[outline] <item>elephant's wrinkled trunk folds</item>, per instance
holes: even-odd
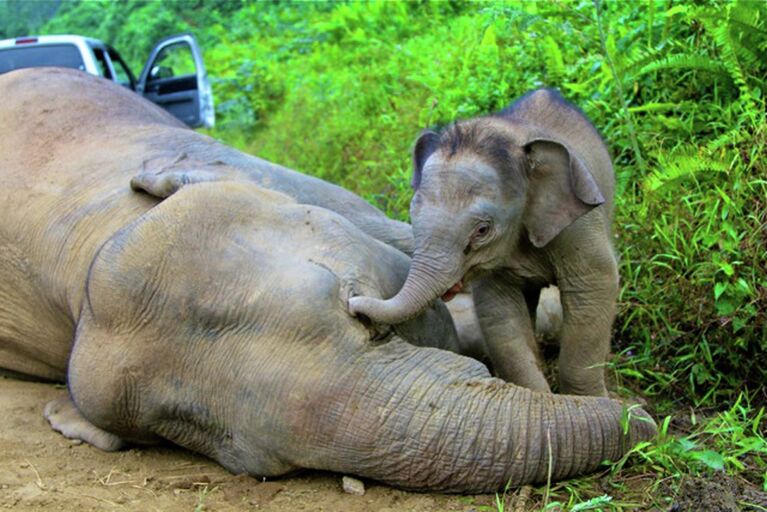
[[[441,296],[459,281],[462,277],[459,273],[434,268],[434,261],[427,258],[420,257],[417,250],[416,255],[413,259],[406,281],[398,293],[387,301],[368,297],[352,297],[349,301],[349,309],[352,314],[362,314],[377,322],[388,324],[398,324],[408,320],[421,313],[432,301]],[[446,268],[458,269],[460,265],[456,263]]]
[[[634,444],[655,436],[656,424],[640,408],[628,409],[618,401],[600,397],[582,397],[539,393],[490,377],[485,367],[476,361],[440,350],[416,348],[397,339],[366,353],[355,367],[362,372],[351,371],[347,376],[355,385],[353,391],[323,410],[328,436],[302,454],[315,460],[300,460],[300,465],[354,474],[384,482],[401,488],[450,492],[495,492],[509,482],[513,486],[545,482],[550,472],[552,481],[571,477],[596,470],[604,460],[619,460]]]

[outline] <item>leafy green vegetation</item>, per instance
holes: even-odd
[[[767,447],[764,436],[767,371],[767,106],[767,6],[763,0],[709,0],[692,4],[653,0],[645,2],[589,1],[267,3],[201,0],[185,2],[99,2],[62,1],[52,19],[31,18],[27,28],[42,33],[78,33],[104,39],[119,49],[137,72],[155,40],[177,31],[192,31],[202,44],[215,92],[219,125],[212,135],[260,156],[340,184],[360,194],[391,215],[406,220],[410,196],[410,147],[420,129],[498,110],[528,90],[541,86],[555,87],[586,112],[605,137],[614,158],[618,181],[615,230],[622,280],[611,370],[621,394],[648,396],[657,415],[665,416],[659,441],[638,446],[627,459],[607,468],[605,473],[536,490],[531,498],[544,510],[629,510],[638,506],[668,509],[686,480],[728,474],[767,492]],[[21,17],[0,15],[0,37],[19,35]],[[0,0],[0,14],[27,12],[20,1]],[[745,500],[740,506],[767,511],[767,505]],[[507,494],[500,495],[496,508],[503,508]]]
[[[689,415],[667,416],[660,422],[660,433],[656,440],[639,444],[620,461],[605,466],[604,472],[589,476],[535,489],[526,501],[538,510],[593,510],[616,511],[673,509],[675,495],[684,494],[686,482],[706,482],[702,493],[690,496],[694,508],[679,508],[679,510],[732,510],[727,508],[719,508],[719,494],[731,493],[732,501],[744,510],[767,510],[767,446],[763,426],[765,408],[755,409],[742,394],[730,408],[704,421],[700,421],[693,412]],[[507,491],[497,497],[496,510],[502,510],[515,501],[521,491]],[[726,473],[756,484],[750,491],[727,479]],[[723,492],[717,481],[725,482]],[[685,426],[673,424],[687,422]]]

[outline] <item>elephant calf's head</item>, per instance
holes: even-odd
[[[515,247],[528,243],[538,249],[545,246],[576,219],[606,201],[589,169],[565,141],[503,112],[496,115],[455,123],[441,132],[426,131],[417,139],[414,149],[414,172],[412,184],[415,190],[410,210],[415,242],[412,264],[406,283],[397,295],[387,301],[359,298],[350,301],[350,310],[386,323],[396,323],[417,313],[438,297],[448,300],[469,280],[480,272],[509,264]]]

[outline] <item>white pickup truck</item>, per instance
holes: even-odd
[[[115,49],[101,41],[86,37],[71,35],[30,36],[0,40],[0,74],[22,68],[48,66],[73,68],[117,82],[159,105],[191,127],[213,127],[215,120],[212,93],[198,44],[192,34],[180,34],[163,39],[154,47],[141,73],[137,79]]]

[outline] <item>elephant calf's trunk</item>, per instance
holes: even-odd
[[[448,291],[461,277],[432,270],[417,257],[412,262],[407,278],[400,291],[393,297],[387,300],[382,300],[369,297],[353,297],[349,299],[349,311],[354,315],[362,314],[377,322],[385,324],[399,324],[416,316],[428,307],[430,303]]]

